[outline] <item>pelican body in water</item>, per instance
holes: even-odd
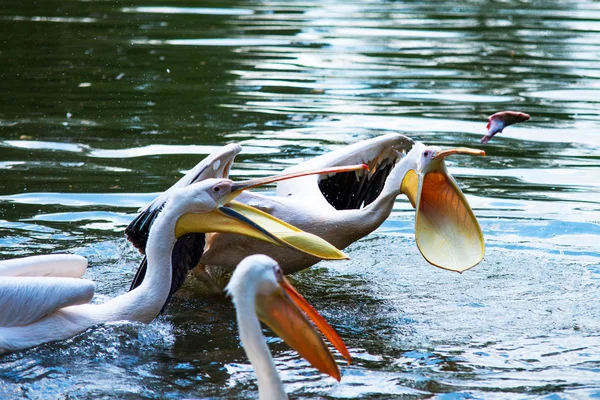
[[[389,134],[356,143],[322,155],[285,170],[289,172],[359,163],[367,164],[370,169],[302,177],[289,182],[278,182],[276,196],[267,196],[254,192],[244,192],[237,200],[323,238],[341,250],[378,228],[391,213],[397,197],[402,193],[406,194],[417,209],[416,230],[417,242],[424,257],[433,264],[442,268],[462,272],[476,265],[483,257],[483,237],[478,223],[466,199],[445,167],[444,158],[451,154],[485,154],[471,149],[444,151],[437,147],[428,147],[399,134]],[[238,263],[246,256],[259,253],[266,254],[275,259],[286,275],[311,266],[321,259],[316,257],[287,248],[278,247],[240,235],[216,233],[207,235],[205,246],[197,256],[192,246],[185,246],[186,257],[190,262],[179,267],[186,273],[197,265],[201,267],[194,270],[196,277],[211,285],[210,275],[233,271]],[[126,235],[143,253],[145,233],[169,191],[215,175],[227,176],[235,155],[242,151],[240,146],[231,144],[207,157],[172,187],[143,209],[126,229]],[[132,289],[143,281],[145,266],[143,262],[132,284]],[[439,177],[434,185],[432,176]],[[181,271],[173,271],[180,276]]]
[[[144,281],[135,289],[101,304],[89,304],[95,289],[93,282],[81,278],[87,266],[87,259],[76,255],[47,255],[0,261],[0,353],[24,349],[48,342],[69,338],[93,326],[111,321],[127,320],[148,323],[154,319],[181,283],[176,276],[172,277],[173,265],[180,257],[176,247],[177,240],[190,234],[210,232],[234,232],[281,245],[292,246],[319,256],[330,258],[347,258],[342,252],[316,236],[301,231],[260,211],[234,200],[242,191],[255,186],[293,177],[300,174],[287,175],[236,182],[226,179],[208,179],[195,184],[177,188],[170,192],[149,231],[146,248],[147,272]]]
[[[337,364],[315,328],[302,311],[306,313],[327,338],[350,364],[351,358],[344,343],[334,330],[294,288],[285,278],[278,264],[271,258],[265,255],[253,255],[244,259],[236,268],[226,288],[235,305],[240,337],[242,344],[258,378],[259,400],[284,400],[288,398],[276,369],[270,352],[263,336],[259,320],[263,322],[319,371],[330,375],[339,381],[341,376]]]

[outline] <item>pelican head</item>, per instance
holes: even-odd
[[[234,271],[226,290],[232,298],[237,311],[240,334],[244,347],[258,374],[260,367],[264,367],[264,355],[262,360],[257,350],[256,337],[251,338],[252,325],[250,319],[254,314],[274,332],[318,370],[340,380],[340,373],[333,357],[315,327],[306,316],[306,314],[349,363],[351,358],[342,340],[324,319],[293,287],[285,277],[277,262],[265,255],[253,255],[245,258]]]
[[[415,158],[415,168],[408,171],[403,180],[401,189],[407,196],[416,210],[415,235],[418,248],[426,260],[436,266],[453,271],[462,272],[478,264],[484,257],[484,241],[482,232],[477,220],[467,200],[453,178],[448,172],[444,161],[446,157],[456,154],[471,155],[486,155],[482,149],[458,148],[444,150],[436,146],[427,146],[417,143],[407,157]]]

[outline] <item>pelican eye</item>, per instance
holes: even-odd
[[[213,189],[214,192],[218,192],[220,191],[220,187],[219,186],[215,186]]]
[[[281,269],[278,265],[274,265],[273,267],[273,271],[278,282],[281,282],[283,279],[283,274]]]
[[[428,152],[430,151],[424,151],[423,155],[426,159],[428,157],[430,153]]]

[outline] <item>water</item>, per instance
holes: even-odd
[[[393,131],[440,146],[478,146],[489,114],[509,108],[530,113],[530,122],[508,128],[485,147],[487,158],[452,158],[448,164],[480,220],[487,242],[486,258],[477,268],[460,275],[432,268],[418,254],[412,233],[413,210],[400,198],[389,220],[377,232],[349,247],[350,261],[321,263],[292,277],[296,285],[337,329],[350,348],[355,361],[347,367],[338,356],[343,374],[341,384],[319,375],[270,332],[269,341],[288,392],[296,398],[575,398],[600,396],[600,41],[600,3],[590,0],[572,1],[332,2],[175,2],[48,1],[35,5],[9,0],[0,8],[0,88],[0,256],[4,258],[63,251],[84,255],[91,261],[87,275],[98,283],[98,302],[126,291],[140,258],[121,234],[137,209],[174,182],[204,156],[225,143],[240,142],[244,147],[231,173],[236,179],[264,175],[349,143]],[[70,340],[0,357],[0,398],[248,398],[256,395],[256,383],[237,336],[233,308],[226,300],[178,299],[161,318],[149,325],[117,323],[90,330]]]

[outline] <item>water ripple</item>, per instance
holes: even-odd
[[[138,207],[145,205],[204,157],[227,142],[240,142],[245,146],[231,172],[234,177],[262,176],[354,142],[394,131],[442,147],[479,147],[489,115],[502,109],[522,110],[533,117],[526,123],[508,127],[486,146],[486,158],[454,157],[447,164],[481,222],[487,244],[486,257],[478,267],[459,276],[434,269],[423,260],[414,244],[414,211],[406,199],[399,198],[390,217],[376,233],[349,247],[350,262],[322,263],[290,278],[340,332],[356,360],[350,367],[341,362],[342,382],[321,376],[266,330],[287,390],[296,398],[474,398],[598,397],[600,243],[600,188],[596,172],[600,166],[600,92],[600,3],[588,0],[562,1],[335,2],[201,2],[188,7],[134,2],[116,7],[104,2],[43,2],[32,8],[25,2],[8,0],[0,17],[3,105],[0,109],[0,254],[11,257],[62,251],[84,255],[91,261],[87,276],[98,282],[97,302],[126,291],[141,256],[125,242],[122,231]],[[118,324],[94,328],[71,340],[0,357],[0,398],[108,397],[115,398],[255,398],[256,382],[237,336],[233,309],[228,302],[176,298],[163,319],[150,325]]]
[[[254,11],[250,9],[232,8],[218,8],[196,7],[124,7],[121,11],[128,13],[145,13],[168,14],[186,14],[217,15],[250,15],[254,13]]]

